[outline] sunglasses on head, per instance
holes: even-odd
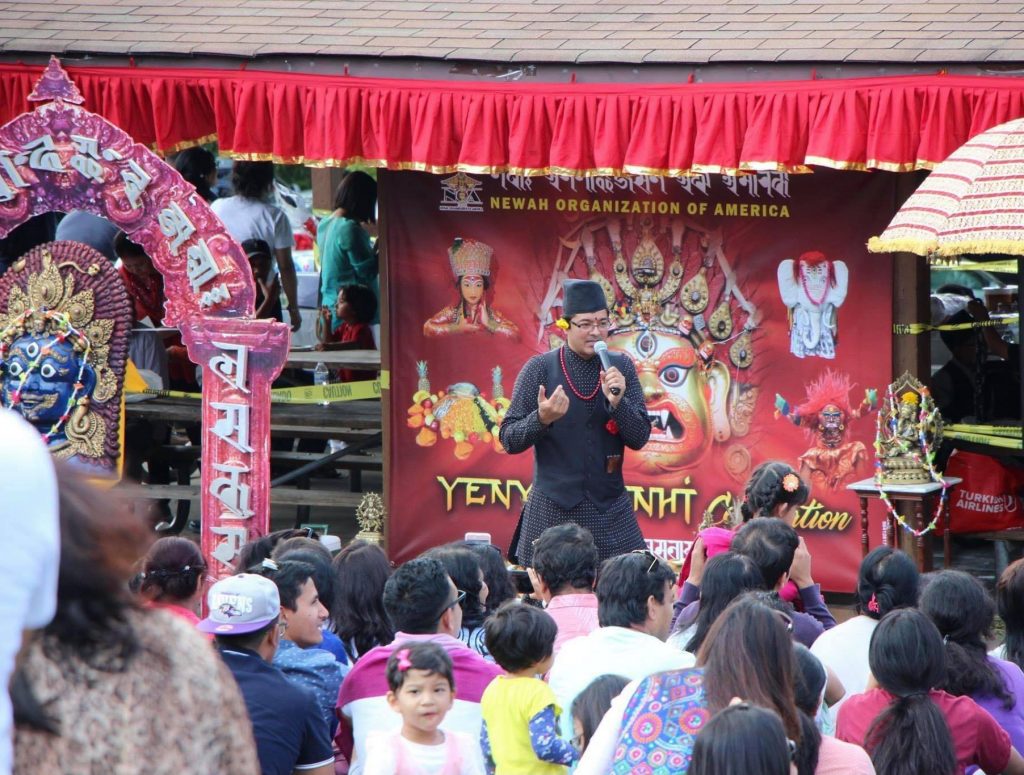
[[[650,562],[646,569],[645,573],[651,573],[660,561],[660,558],[648,549],[638,549],[631,552],[634,555],[640,555]]]

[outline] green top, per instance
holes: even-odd
[[[353,219],[331,215],[318,224],[317,235],[321,264],[321,303],[332,310],[333,326],[339,323],[334,318],[334,309],[340,289],[345,286],[355,284],[371,287],[378,300],[378,311],[371,323],[379,323],[379,306],[378,259],[366,231]]]

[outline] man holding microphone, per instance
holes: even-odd
[[[567,343],[559,348],[531,358],[517,377],[508,411],[500,427],[500,441],[509,455],[535,448],[534,484],[523,510],[508,555],[522,565],[532,564],[532,544],[547,527],[572,521],[592,532],[601,559],[645,547],[629,493],[625,489],[622,472],[624,448],[641,449],[650,437],[651,426],[633,362],[625,355],[608,353],[604,340],[612,324],[603,288],[594,281],[566,280],[563,285],[563,307],[558,326],[567,332]]]

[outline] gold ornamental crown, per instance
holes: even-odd
[[[491,259],[494,250],[488,245],[472,239],[455,238],[452,246],[449,250],[449,258],[453,273],[458,278],[468,275],[489,276]]]

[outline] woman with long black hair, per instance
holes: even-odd
[[[791,759],[794,753],[794,743],[787,738],[779,716],[769,710],[742,702],[727,707],[711,718],[696,739],[692,761],[688,772],[692,775],[789,775]]]
[[[968,696],[989,712],[1001,727],[1008,732],[1015,748],[1020,751],[1024,745],[1024,672],[1014,663],[988,656],[986,652],[986,639],[990,636],[996,607],[987,591],[977,579],[963,572],[948,570],[934,575],[921,595],[920,608],[934,623],[943,637],[947,674],[941,688],[953,696]]]
[[[992,652],[993,656],[1012,662],[1024,669],[1024,558],[1010,564],[1001,575],[996,585],[996,597],[998,613],[1005,626],[1005,642]]]
[[[764,585],[763,575],[757,565],[748,556],[728,552],[714,556],[708,560],[704,570],[700,594],[700,604],[695,619],[681,615],[675,622],[673,632],[668,641],[693,654],[698,652],[714,622],[733,600],[746,592],[761,589]]]
[[[1024,774],[1024,760],[1012,747],[1009,736],[990,715],[968,697],[955,697],[938,689],[946,679],[946,664],[942,636],[928,617],[917,609],[899,609],[884,616],[871,636],[869,662],[877,687],[849,698],[839,710],[836,736],[842,740],[863,746],[870,754],[878,775],[957,775],[976,764],[988,773]]]
[[[693,754],[694,737],[712,715],[727,707],[736,696],[777,713],[788,736],[799,748],[803,723],[794,700],[795,658],[793,654],[792,621],[786,613],[772,609],[750,593],[731,603],[715,622],[697,655],[697,667],[656,673],[630,683],[614,701],[595,732],[577,768],[576,775],[604,775],[610,772],[636,771],[641,765],[666,766],[671,771],[686,772]],[[811,775],[812,769],[799,775]]]
[[[842,683],[849,696],[866,690],[870,674],[868,656],[870,639],[880,619],[891,611],[917,605],[919,589],[919,573],[913,559],[902,551],[883,545],[871,551],[861,562],[856,591],[856,615],[820,635],[811,646],[811,651],[827,668],[831,669]]]
[[[384,608],[383,599],[384,586],[394,570],[380,546],[356,539],[346,546],[332,561],[336,592],[330,611],[332,623],[336,633],[343,643],[350,661],[354,664],[361,656],[375,647],[391,643],[395,635],[395,630]]]

